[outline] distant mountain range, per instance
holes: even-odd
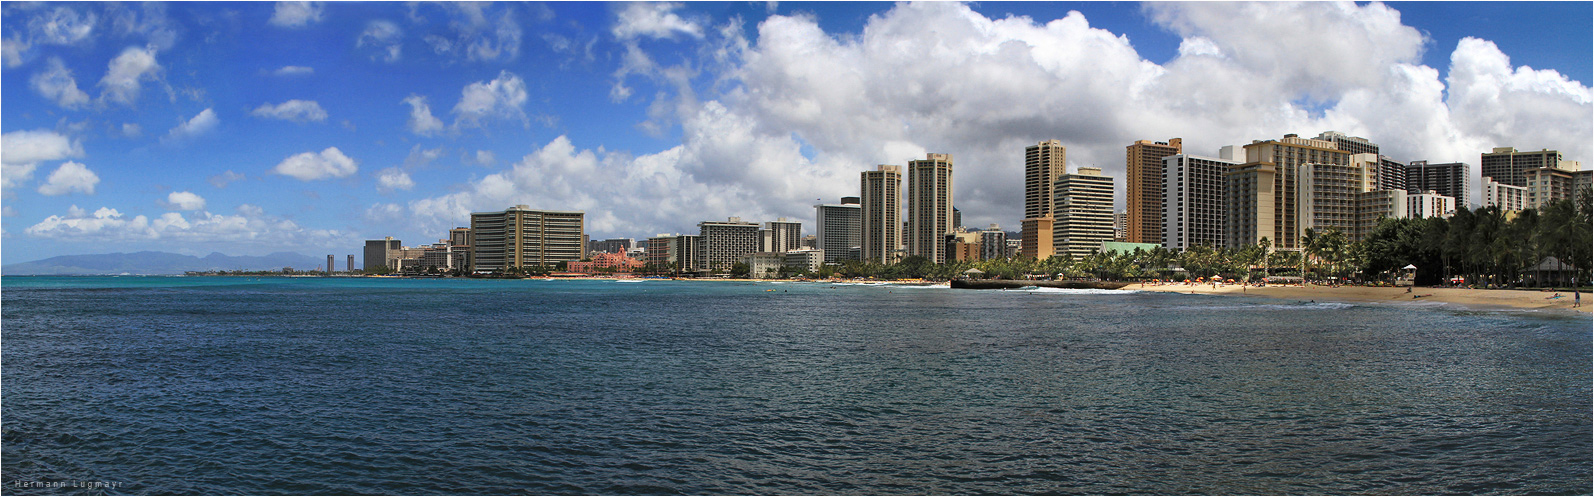
[[[290,267],[300,270],[312,270],[325,265],[325,259],[289,252],[278,252],[263,256],[230,256],[219,253],[213,253],[202,258],[188,255],[150,251],[143,252],[61,256],[41,260],[0,266],[0,274],[9,275],[116,275],[120,274],[149,275],[181,274],[188,271],[242,270],[246,271],[279,270],[285,267]]]

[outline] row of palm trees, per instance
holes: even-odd
[[[1335,229],[1303,231],[1301,251],[1275,251],[1270,240],[1236,248],[1197,246],[1181,252],[1160,248],[1100,253],[1078,258],[1056,256],[1041,260],[1024,257],[935,264],[922,257],[909,257],[893,265],[854,260],[813,272],[787,272],[781,276],[833,277],[894,279],[917,278],[944,280],[972,274],[987,278],[1091,278],[1124,280],[1175,279],[1216,276],[1239,281],[1257,281],[1266,277],[1328,281],[1391,281],[1408,265],[1416,266],[1416,284],[1437,285],[1460,277],[1466,284],[1502,286],[1587,284],[1594,261],[1594,223],[1590,212],[1594,202],[1586,189],[1575,199],[1561,199],[1540,208],[1511,213],[1492,206],[1473,211],[1461,207],[1452,218],[1384,219],[1363,240],[1352,242],[1347,234]],[[1554,278],[1536,278],[1530,268],[1551,257],[1571,266],[1572,270],[1553,273]]]

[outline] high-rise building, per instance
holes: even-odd
[[[347,262],[346,271],[352,273],[355,269],[355,259],[353,254],[347,254]]]
[[[1344,134],[1336,131],[1324,131],[1315,140],[1328,142],[1333,144],[1335,148],[1346,152],[1350,154],[1362,154],[1364,153],[1378,155],[1380,152],[1380,146],[1372,143],[1366,138],[1350,136]]]
[[[1454,215],[1456,211],[1456,200],[1452,197],[1437,194],[1434,190],[1421,193],[1408,194],[1408,215],[1412,218],[1424,218],[1433,217],[1448,218]]]
[[[369,271],[381,266],[393,269],[392,262],[394,254],[402,249],[402,242],[391,237],[386,237],[382,240],[366,240],[363,255],[364,256],[363,269]]]
[[[1051,215],[1037,218],[1026,218],[1021,221],[1021,233],[1019,255],[1039,260],[1043,260],[1056,255],[1056,248],[1053,244],[1055,233],[1055,219]]]
[[[1575,199],[1581,202],[1584,197],[1578,196],[1585,192],[1594,192],[1594,170],[1579,170],[1573,173],[1572,190],[1569,194]]]
[[[1357,194],[1356,204],[1357,214],[1357,222],[1355,231],[1346,233],[1349,240],[1364,240],[1377,227],[1379,220],[1386,218],[1397,219],[1409,217],[1408,212],[1408,193],[1403,189],[1378,189]]]
[[[1053,210],[1052,187],[1058,176],[1065,173],[1066,161],[1066,147],[1058,140],[1054,139],[1041,142],[1036,145],[1025,147],[1025,207],[1024,218],[1034,218],[1050,216]]]
[[[623,254],[628,251],[634,244],[634,239],[626,238],[615,238],[598,241],[589,241],[587,251],[589,255],[593,255],[601,253],[618,253]]]
[[[677,262],[675,244],[677,235],[666,233],[661,233],[647,239],[644,243],[645,249],[643,260],[646,264],[657,270],[671,268],[670,264]]]
[[[853,249],[862,246],[863,228],[860,201],[859,197],[843,197],[840,204],[826,204],[816,205],[816,224],[815,247],[823,251],[824,263],[836,263],[846,259],[847,254]]]
[[[727,272],[746,255],[758,252],[759,238],[759,225],[751,222],[743,222],[739,217],[731,217],[726,222],[706,221],[699,223],[700,233],[700,249],[697,255],[699,271],[718,272]]]
[[[1469,164],[1459,162],[1440,164],[1430,164],[1426,161],[1412,161],[1405,169],[1405,188],[1411,193],[1419,193],[1431,190],[1453,198],[1463,204],[1470,197],[1471,185],[1471,169]]]
[[[1497,182],[1489,177],[1482,177],[1482,191],[1483,207],[1497,206],[1503,211],[1520,211],[1527,208],[1527,187],[1508,185]]]
[[[514,268],[552,267],[560,262],[580,261],[585,253],[584,213],[579,211],[532,210],[528,205],[518,205],[504,211],[471,213],[471,245],[470,250],[471,272],[494,273]]]
[[[891,165],[879,165],[875,171],[863,171],[860,176],[861,210],[861,252],[864,260],[881,263],[891,263],[900,251],[902,243],[901,219],[902,197],[901,184],[903,171],[901,166]],[[846,252],[842,251],[832,254],[830,247],[825,247],[827,259],[843,259]]]
[[[1407,165],[1386,156],[1378,156],[1379,163],[1375,190],[1389,190],[1393,189],[1406,190]]]
[[[702,237],[698,235],[677,235],[673,250],[678,273],[695,273],[705,270],[700,265],[699,253],[702,249]]]
[[[1163,226],[1159,231],[1160,243],[1164,248],[1182,251],[1194,246],[1225,247],[1225,215],[1227,207],[1225,199],[1225,178],[1230,168],[1239,164],[1233,161],[1180,153],[1162,158],[1166,178],[1162,195],[1166,213],[1163,217]]]
[[[1126,242],[1127,238],[1128,214],[1126,211],[1119,211],[1114,213],[1113,220],[1113,226],[1114,232],[1113,241],[1118,242]]]
[[[801,248],[801,222],[789,222],[783,217],[775,221],[765,223],[764,228],[761,232],[760,251],[783,253]],[[762,234],[768,232],[767,240]]]
[[[1531,170],[1543,168],[1558,168],[1563,159],[1559,151],[1547,150],[1519,152],[1511,147],[1495,147],[1492,152],[1480,154],[1480,168],[1481,176],[1488,176],[1501,183],[1516,186],[1528,186],[1526,173]]]
[[[452,248],[452,253],[451,268],[464,269],[471,267],[470,253],[471,233],[469,227],[457,227],[449,231],[449,236],[448,243]]]
[[[1077,260],[1099,250],[1103,243],[1112,241],[1112,226],[1114,183],[1111,177],[1101,175],[1100,167],[1079,167],[1077,174],[1062,174],[1054,184],[1054,214],[1053,245],[1058,255],[1067,255]]]
[[[953,231],[953,157],[949,154],[929,153],[925,159],[910,161],[907,168],[907,183],[906,194],[908,232],[906,236],[907,256],[922,256],[937,264],[946,263],[944,236]]]
[[[1298,203],[1297,220],[1301,230],[1312,229],[1318,231],[1336,229],[1354,240],[1353,233],[1357,232],[1359,213],[1357,209],[1358,195],[1371,189],[1378,164],[1377,155],[1369,153],[1352,154],[1349,161],[1344,163],[1335,163],[1328,161],[1302,163],[1299,167]]]
[[[991,224],[989,228],[980,232],[981,260],[1004,259],[1008,258],[1007,249],[1007,239],[1006,232],[1002,231],[998,224]]]
[[[1025,210],[1021,221],[1020,254],[1038,259],[1046,259],[1055,253],[1051,245],[1053,221],[1041,222],[1040,218],[1051,218],[1053,211],[1053,186],[1057,178],[1066,172],[1066,147],[1054,138],[1025,148]]]
[[[334,254],[327,254],[327,261],[325,269],[325,274],[330,275],[335,271],[334,262]]]
[[[1575,178],[1581,173],[1554,167],[1543,167],[1529,170],[1524,173],[1526,192],[1527,197],[1526,204],[1527,208],[1539,209],[1556,200],[1564,198],[1570,198],[1574,193]]]
[[[423,247],[421,257],[416,261],[414,269],[428,271],[435,268],[441,271],[451,271],[456,268],[455,263],[463,259],[454,254],[454,246],[450,244],[448,240],[441,240],[437,243]]]
[[[1303,227],[1300,221],[1298,181],[1302,166],[1307,164],[1349,166],[1351,154],[1338,148],[1336,144],[1325,140],[1303,139],[1292,133],[1279,140],[1259,140],[1245,146],[1245,162],[1230,168],[1226,180],[1225,194],[1227,203],[1225,242],[1232,247],[1257,244],[1262,238],[1267,238],[1279,250],[1299,250]]]
[[[1161,243],[1161,233],[1163,226],[1164,175],[1162,158],[1182,153],[1182,141],[1177,137],[1165,142],[1155,142],[1148,140],[1140,140],[1126,147],[1126,203],[1127,221],[1125,231],[1125,240],[1131,243]]]

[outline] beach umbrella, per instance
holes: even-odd
[[[1409,264],[1401,269],[1408,270],[1413,270],[1418,268],[1414,265],[1410,264]]]

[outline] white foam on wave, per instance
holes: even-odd
[[[1341,310],[1356,307],[1356,304],[1340,302],[1312,302],[1308,301],[1288,304],[1269,304],[1235,305],[1187,306],[1176,306],[1169,309],[1208,311],[1243,311],[1266,310]]]
[[[1053,288],[1045,287],[1038,287],[1030,286],[1007,291],[1018,291],[1026,293],[1045,294],[1089,295],[1124,295],[1140,292],[1133,290],[1082,289]]]

